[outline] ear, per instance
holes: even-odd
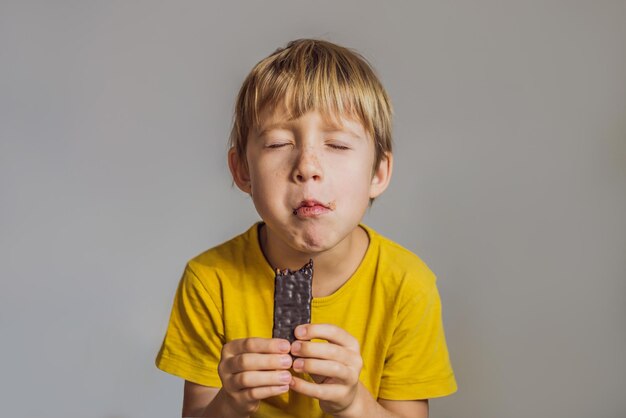
[[[379,196],[385,191],[388,186],[391,179],[392,172],[393,166],[393,156],[390,152],[386,152],[375,170],[371,182],[369,199],[373,199]]]
[[[241,160],[235,148],[236,147],[231,147],[228,153],[228,163],[234,182],[240,190],[248,194],[251,194],[251,184],[249,172],[248,167],[245,161]]]

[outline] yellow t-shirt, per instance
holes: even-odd
[[[311,322],[336,324],[359,340],[364,365],[359,378],[374,397],[395,400],[425,399],[444,396],[456,392],[456,383],[449,359],[441,317],[441,305],[434,274],[416,255],[362,224],[369,236],[370,242],[364,258],[354,274],[343,286],[330,296],[312,299]],[[222,387],[217,369],[223,344],[235,339],[250,337],[271,338],[273,322],[274,271],[265,258],[259,244],[257,223],[246,232],[197,256],[188,262],[177,290],[167,332],[156,360],[157,367],[166,372],[205,386]],[[254,417],[325,417],[317,401],[289,390],[286,394],[264,400]]]

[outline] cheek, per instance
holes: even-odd
[[[249,171],[251,184],[259,188],[263,186],[264,180],[267,175],[263,173],[268,173],[266,166],[263,161],[263,160],[257,157],[254,157],[248,160]]]
[[[269,168],[265,169],[262,167],[256,167],[251,173],[251,184],[254,190],[268,194],[276,193],[284,182],[280,179],[284,179],[286,175],[283,168]]]
[[[360,168],[349,171],[344,170],[343,172],[338,174],[338,179],[337,183],[341,199],[345,201],[350,200],[354,202],[369,202],[369,196],[371,181],[371,174],[370,170],[365,169],[358,167]]]
[[[252,191],[251,195],[253,203],[260,216],[264,219],[271,219],[277,211],[281,211],[284,204],[285,193],[284,186],[285,182],[280,180],[285,174],[276,169],[268,169],[262,166],[258,165],[251,169],[251,187]]]

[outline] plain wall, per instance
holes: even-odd
[[[1,1],[0,13],[0,417],[174,417],[180,414],[183,381],[157,370],[153,362],[164,335],[176,286],[187,259],[245,230],[257,217],[249,198],[232,186],[225,160],[234,100],[242,80],[256,62],[293,38],[319,37],[356,49],[370,60],[390,93],[395,109],[395,171],[391,186],[366,217],[366,223],[418,254],[438,276],[448,343],[460,390],[453,396],[431,401],[432,417],[520,418],[525,417],[626,418],[626,31],[625,1],[435,1],[231,1],[227,2],[175,1]]]

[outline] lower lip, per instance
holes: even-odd
[[[299,217],[304,218],[314,217],[322,215],[330,211],[330,209],[320,205],[316,205],[314,206],[303,206],[295,210],[295,214]]]

